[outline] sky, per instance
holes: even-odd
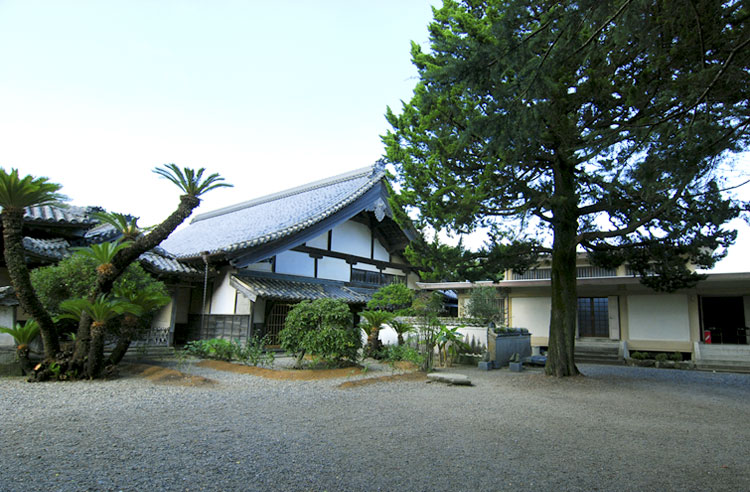
[[[205,196],[197,214],[373,164],[384,153],[380,136],[390,128],[384,117],[387,106],[399,110],[402,100],[409,100],[418,77],[410,59],[410,41],[428,46],[427,26],[432,17],[431,5],[441,5],[440,0],[359,0],[191,1],[74,1],[0,0],[0,166],[59,182],[73,205],[99,205],[108,210],[139,216],[141,225],[157,224],[177,207],[180,190],[151,171],[167,162],[217,172],[235,187],[211,191]],[[739,221],[741,239],[714,271],[750,271],[750,227]],[[480,234],[465,242],[478,247],[484,241]]]

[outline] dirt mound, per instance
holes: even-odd
[[[359,367],[352,367],[329,369],[304,369],[300,370],[288,369],[272,369],[234,364],[228,362],[213,360],[204,360],[196,364],[196,366],[209,368],[215,370],[246,374],[272,379],[297,381],[341,378],[359,375],[366,373]]]
[[[159,366],[140,364],[131,364],[123,367],[123,370],[129,374],[146,379],[157,384],[164,384],[186,386],[201,386],[214,385],[216,381],[203,377],[186,374],[179,371]]]

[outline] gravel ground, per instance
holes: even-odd
[[[342,389],[336,387],[347,379],[290,382],[192,367],[191,373],[218,380],[215,386],[194,387],[158,385],[136,376],[101,382],[27,384],[19,378],[0,378],[0,491],[155,490],[188,491],[263,490],[416,490],[420,491],[461,490],[613,490],[750,491],[750,375],[591,365],[580,365],[587,377],[554,381],[533,370],[513,374],[506,370],[485,372],[469,368],[450,370],[470,376],[473,388],[412,381],[392,382]],[[377,366],[364,377],[391,373]]]

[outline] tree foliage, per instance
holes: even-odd
[[[488,225],[496,238],[527,236],[544,242],[552,257],[552,307],[548,372],[559,376],[577,373],[573,357],[576,311],[575,260],[577,249],[587,250],[598,264],[630,263],[651,287],[668,291],[695,284],[700,278],[686,266],[711,267],[737,235],[722,225],[739,214],[740,208],[723,190],[721,165],[729,155],[747,147],[750,122],[747,75],[750,64],[750,40],[747,36],[748,7],[741,2],[681,0],[552,1],[445,0],[443,7],[434,11],[429,52],[413,43],[412,58],[420,77],[412,98],[399,115],[388,109],[387,118],[394,129],[384,137],[388,158],[400,172],[403,201],[419,208],[434,227],[447,227],[460,231]]]
[[[405,315],[413,302],[414,294],[412,290],[402,283],[393,283],[388,285],[384,286],[379,289],[372,295],[372,299],[367,304],[367,308],[371,310],[376,310],[378,309],[393,312],[397,315]]]
[[[502,315],[498,301],[498,290],[493,287],[485,286],[483,287],[477,287],[472,289],[468,302],[467,309],[469,316],[480,319],[486,322],[494,321],[497,322],[501,321]]]
[[[292,308],[287,315],[285,326],[278,335],[283,349],[297,357],[296,367],[300,368],[305,354],[309,353],[319,357],[327,363],[334,365],[340,365],[344,363],[354,363],[357,359],[358,351],[361,346],[361,339],[359,329],[354,327],[352,314],[348,306],[341,301],[330,299],[320,299],[313,301],[303,301]]]

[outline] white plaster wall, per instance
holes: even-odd
[[[314,277],[315,273],[315,266],[314,259],[305,253],[294,251],[285,251],[277,255],[275,273],[294,275],[309,277]]]
[[[240,315],[247,315],[251,314],[252,302],[245,296],[238,292],[236,299],[235,314]]]
[[[373,251],[374,255],[374,259],[384,261],[390,261],[390,256],[386,248],[382,245],[378,239],[375,238]]]
[[[545,337],[549,337],[549,329],[551,306],[551,299],[548,297],[529,297],[521,298],[515,297],[510,299],[511,307],[511,316],[510,325],[515,328],[524,328],[528,329],[532,336]]]
[[[306,245],[310,247],[322,249],[327,249],[328,243],[328,231],[319,236],[307,242]]]
[[[15,322],[14,308],[10,306],[0,306],[0,326],[8,328],[14,328]],[[15,346],[15,342],[12,336],[8,334],[0,334],[0,346],[8,346],[13,347]]]
[[[348,221],[335,227],[332,233],[331,249],[335,251],[363,257],[369,258],[371,251],[371,232],[368,226],[357,222]]]
[[[152,326],[157,327],[163,327],[170,326],[171,321],[172,317],[172,311],[175,307],[175,299],[172,295],[172,300],[166,305],[161,308],[154,316],[152,322]]]
[[[225,267],[220,272],[214,282],[214,287],[211,302],[211,307],[210,314],[234,314],[235,298],[237,291],[229,284],[232,270],[232,267]]]
[[[628,297],[628,309],[629,339],[636,340],[690,341],[688,298],[685,294],[672,294],[670,295],[632,295]]]
[[[344,259],[332,258],[326,257],[318,260],[318,278],[343,281],[347,282],[350,281],[351,271],[350,266]]]

